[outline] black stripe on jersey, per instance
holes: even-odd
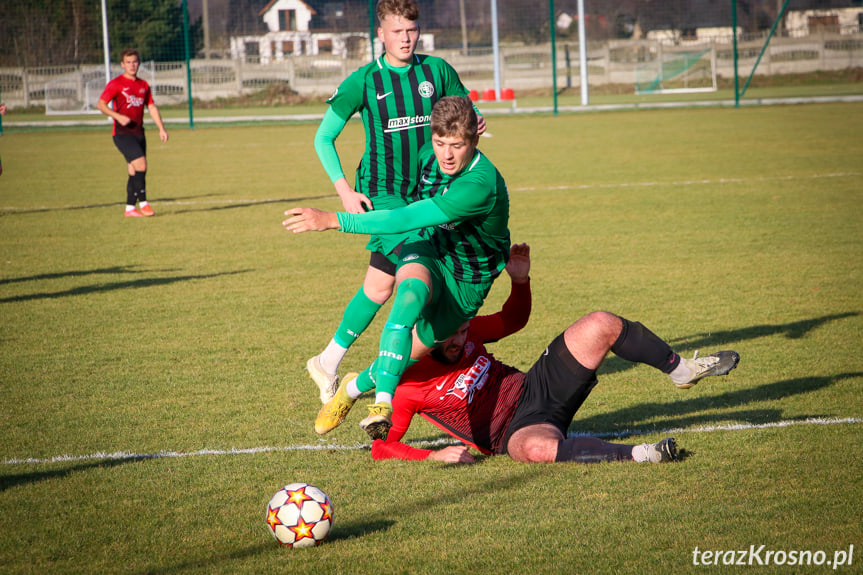
[[[386,132],[386,126],[382,125],[381,131],[383,140],[379,142],[375,141],[371,147],[370,162],[371,179],[373,183],[370,187],[374,187],[374,191],[370,193],[370,197],[388,193],[385,189],[380,191],[378,187],[380,182],[389,182],[394,180],[392,134]],[[384,94],[388,91],[383,74],[389,72],[385,67],[373,72],[372,77],[376,95]],[[386,122],[389,115],[387,105],[388,98],[376,99],[374,104],[377,108],[377,114],[382,122]],[[377,160],[380,155],[377,151],[382,147],[384,151],[384,166],[379,166]]]
[[[412,148],[410,133],[416,130],[407,130],[399,132],[391,132],[390,134],[393,139],[392,143],[394,147],[396,138],[400,147],[402,162],[401,171],[406,177],[402,179],[398,193],[405,198],[410,190],[412,178],[416,175],[411,173],[409,168],[411,157],[415,155],[418,148]],[[413,111],[408,111],[406,103],[407,97],[403,90],[402,80],[397,73],[389,71],[394,93],[396,105],[396,118],[402,118],[414,115]],[[408,73],[407,78],[409,82],[411,92],[416,93],[414,69],[412,68]]]
[[[443,173],[435,169],[436,165],[436,158],[433,154],[424,165],[420,166],[419,175],[419,180],[411,201],[433,197],[442,194],[446,186],[451,180],[444,177]]]

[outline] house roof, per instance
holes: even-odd
[[[274,4],[275,4],[280,0],[271,0],[259,11],[258,16],[262,16],[271,9]],[[307,3],[302,0],[294,0],[297,2],[307,7],[310,11],[312,15],[318,14],[314,7]]]

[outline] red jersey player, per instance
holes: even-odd
[[[589,436],[566,437],[573,416],[596,384],[596,370],[609,351],[629,361],[645,363],[667,373],[678,387],[686,390],[705,376],[724,375],[736,367],[740,355],[726,350],[709,356],[684,359],[643,325],[607,312],[593,312],[579,319],[557,337],[526,374],[499,361],[484,346],[509,335],[526,325],[531,307],[529,246],[513,245],[507,269],[512,281],[511,294],[499,313],[475,318],[405,373],[393,399],[393,425],[386,439],[372,442],[372,457],[377,460],[395,458],[414,460],[431,459],[453,463],[473,463],[468,445],[486,454],[506,454],[520,462],[578,461],[583,463],[622,460],[664,462],[678,458],[675,440],[669,437],[655,444],[630,445],[610,443]],[[416,413],[464,443],[439,450],[418,449],[400,442]]]
[[[154,102],[150,88],[147,82],[137,76],[140,60],[138,50],[126,49],[121,53],[121,66],[125,72],[108,83],[97,104],[99,110],[113,119],[113,141],[126,160],[128,169],[127,196],[125,217],[153,216],[154,211],[147,201],[146,192],[146,142],[143,124],[144,107],[146,106],[151,117],[158,128],[161,142],[167,142],[168,136],[158,109]],[[108,106],[109,102],[113,103],[113,110]]]

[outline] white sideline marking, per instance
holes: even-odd
[[[828,178],[860,177],[863,172],[841,172],[837,173],[815,174],[800,176],[771,176],[748,178],[727,178],[663,182],[659,181],[647,182],[625,182],[601,184],[584,184],[578,185],[572,184],[549,186],[510,187],[510,192],[534,192],[568,190],[608,189],[627,188],[640,188],[658,186],[682,186],[728,184],[739,184],[749,182],[808,180]],[[153,200],[158,205],[175,205],[180,206],[203,205],[260,204],[297,201],[290,198],[247,199],[227,198],[225,199],[195,200]],[[0,205],[0,211],[45,211],[66,209],[115,208],[122,203],[90,205],[40,206],[23,207],[5,206]]]
[[[859,172],[838,172],[840,173],[816,174],[801,176],[771,176],[748,178],[727,178],[696,180],[690,180],[666,182],[657,181],[653,182],[642,182],[574,185],[570,184],[554,186],[528,187],[511,188],[511,191],[536,191],[598,189],[605,189],[660,186],[680,186],[726,184],[739,184],[749,182],[786,181],[844,177],[857,177],[863,175]]]
[[[358,443],[351,445],[323,444],[274,447],[264,447],[222,450],[208,449],[188,452],[182,451],[164,451],[156,453],[144,454],[125,451],[110,453],[98,452],[93,454],[77,456],[63,455],[45,458],[9,459],[3,461],[4,465],[41,464],[102,460],[107,461],[176,458],[211,455],[217,456],[297,451],[322,451],[326,450],[341,451],[368,449],[371,445]],[[569,436],[588,436],[604,438],[615,438],[654,434],[701,433],[719,431],[732,431],[788,427],[800,425],[817,425],[858,424],[863,423],[861,418],[808,418],[804,420],[791,420],[760,424],[732,424],[687,428],[627,430],[586,434],[578,433]],[[451,438],[444,438],[439,440],[411,442],[413,446],[432,446],[461,443]]]
[[[574,433],[569,436],[590,436],[604,438],[616,438],[636,436],[650,434],[664,434],[699,433],[719,431],[732,431],[775,428],[780,428],[801,425],[823,425],[846,424],[856,424],[863,423],[863,418],[808,418],[804,420],[790,420],[760,424],[743,423],[739,424],[727,424],[711,426],[702,426],[690,428],[675,428],[659,430],[654,429],[642,430],[622,430],[611,432],[603,432],[591,434],[583,433]]]

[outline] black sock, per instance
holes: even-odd
[[[132,206],[136,205],[136,192],[135,187],[134,176],[130,175],[127,181],[127,197],[126,204]]]
[[[665,373],[669,373],[675,369],[680,361],[680,356],[673,351],[669,345],[639,322],[632,322],[621,317],[623,328],[618,338],[611,349],[618,356],[629,361],[647,364],[660,370]]]
[[[133,186],[136,199],[140,202],[146,201],[146,193],[145,189],[146,185],[145,183],[146,171],[137,172],[131,177],[133,181]]]
[[[628,445],[613,444],[593,437],[570,437],[559,442],[555,462],[571,461],[582,463],[596,463],[608,461],[627,461],[632,459],[632,446]]]

